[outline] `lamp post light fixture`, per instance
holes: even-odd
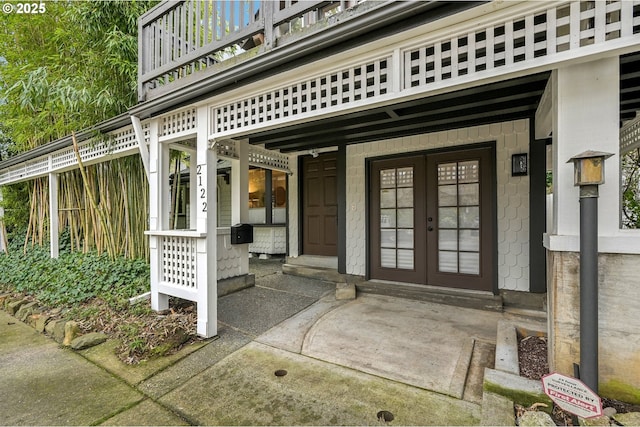
[[[598,246],[597,242],[598,232],[597,202],[598,198],[598,186],[604,183],[604,161],[614,154],[594,151],[586,151],[571,158],[568,162],[574,162],[574,185],[580,187],[580,368],[579,372],[580,378],[593,392],[598,393]]]

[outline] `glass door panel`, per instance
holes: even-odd
[[[414,246],[414,222],[413,218],[414,206],[414,168],[410,167],[381,169],[379,173],[380,185],[379,211],[380,215],[380,266],[386,268],[413,270],[415,257],[413,252]]]
[[[472,148],[472,149],[431,154],[426,154],[427,224],[427,284],[489,291],[493,290],[495,266],[495,244],[492,238],[495,210],[492,197],[493,169],[495,154],[493,148]]]
[[[452,273],[479,274],[479,246],[472,244],[466,244],[464,238],[479,231],[480,224],[479,169],[479,161],[437,163],[437,183],[438,193],[437,200],[439,220],[438,247],[438,268],[440,272]]]

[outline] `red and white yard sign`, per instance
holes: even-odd
[[[553,373],[543,377],[542,382],[545,394],[551,398],[559,407],[580,417],[585,418],[590,418],[597,417],[602,415],[602,403],[600,397],[581,381],[574,378],[557,373]]]

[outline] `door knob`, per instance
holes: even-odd
[[[429,231],[433,231],[433,227],[431,226],[430,226],[426,229]]]

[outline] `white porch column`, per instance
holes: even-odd
[[[196,229],[197,225],[197,179],[197,172],[196,168],[197,162],[197,151],[189,151],[189,181],[190,185],[189,190],[189,203],[188,207],[189,223],[189,229]]]
[[[168,225],[168,215],[163,214],[163,205],[167,199],[165,191],[168,185],[168,153],[161,145],[159,141],[158,127],[159,125],[158,120],[152,120],[150,128],[149,165],[149,225],[150,231],[159,231],[169,227],[163,228],[163,225]],[[163,237],[155,235],[150,235],[150,271],[151,293],[151,309],[159,311],[168,309],[168,296],[164,294],[160,294],[158,289],[161,278],[160,274],[162,263],[162,241]],[[166,172],[163,173],[163,169],[166,163]],[[167,182],[163,184],[164,177]]]
[[[607,161],[605,167],[605,184],[600,186],[598,223],[599,235],[610,236],[618,234],[620,209],[619,176],[619,57],[613,57],[562,68],[554,72],[554,101],[553,149],[554,221],[552,235],[572,237],[551,244],[549,249],[578,251],[579,219],[579,188],[574,186],[574,164],[566,162],[573,156],[587,150],[593,150],[613,153],[614,157]]]
[[[549,250],[547,254],[547,292],[549,365],[552,371],[556,371],[569,375],[573,374],[573,364],[580,362],[580,291],[580,214],[579,187],[574,186],[574,162],[566,163],[570,158],[587,150],[611,152],[615,156],[605,162],[605,183],[599,187],[598,216],[598,246],[601,260],[606,260],[611,249],[619,250],[625,243],[620,239],[619,158],[619,58],[614,57],[566,67],[555,70],[552,79],[553,106],[552,110],[553,130],[553,226],[545,237],[545,247]],[[630,360],[619,357],[619,348],[635,348],[615,338],[625,336],[618,324],[618,299],[610,296],[621,294],[613,289],[618,267],[624,272],[625,259],[621,257],[611,257],[620,264],[599,278],[604,285],[599,293],[600,309],[598,314],[601,343],[599,347],[602,385],[614,369],[606,368],[608,361]]]
[[[58,174],[54,173],[49,173],[49,220],[50,242],[50,254],[51,258],[59,258],[59,232],[58,199],[58,191],[59,183]]]
[[[3,187],[0,187],[0,253],[3,252],[7,252],[8,248],[7,250],[6,244],[7,245],[5,232],[6,233],[4,222],[4,209],[2,205],[3,197],[2,190],[3,192]]]
[[[249,184],[248,143],[245,141],[238,141],[236,148],[239,159],[235,159],[231,161],[232,166],[231,171],[231,193],[232,201],[231,224],[234,225],[240,223],[248,223],[249,219],[249,213],[248,209],[249,201],[249,194],[248,190]],[[249,270],[248,255],[248,244],[236,245],[241,254],[241,258],[240,275],[247,274]],[[270,206],[264,209],[270,209]]]
[[[196,174],[197,194],[196,199],[192,204],[192,209],[196,209],[196,231],[200,233],[206,233],[206,237],[198,239],[197,248],[197,276],[198,290],[197,313],[197,334],[208,338],[217,335],[217,258],[216,179],[217,157],[215,150],[208,149],[208,110],[206,106],[198,107],[197,118],[198,127],[197,134],[197,157]]]

